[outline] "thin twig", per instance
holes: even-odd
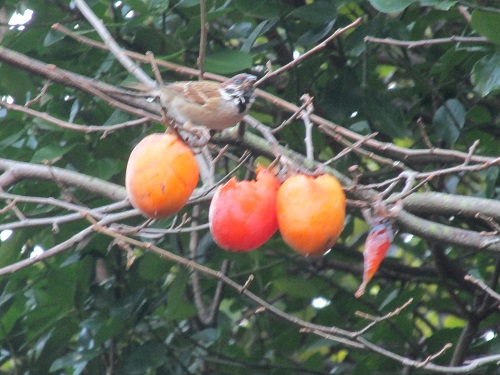
[[[204,79],[204,62],[206,50],[207,37],[208,27],[206,20],[206,0],[200,0],[200,38],[199,55],[197,63],[199,70],[199,79],[202,80]]]
[[[416,178],[417,172],[413,171],[403,171],[398,176],[397,180],[404,179],[405,181],[405,185],[401,192],[394,197],[392,197],[391,201],[396,201],[404,198],[412,188]],[[386,196],[390,193],[397,183],[396,181],[390,185],[387,189],[382,192],[382,196]]]
[[[303,120],[305,128],[305,135],[304,140],[306,148],[306,157],[310,162],[314,161],[314,148],[313,144],[312,135],[313,124],[310,119],[310,115],[314,112],[314,107],[312,103],[312,98],[307,94],[303,94],[301,100],[305,103],[310,103],[300,114],[300,118]]]
[[[467,156],[462,165],[465,166],[469,164],[474,154],[475,150],[479,144],[480,142],[479,140],[475,140],[471,146],[469,148]]]
[[[445,168],[433,171],[427,172],[415,173],[413,177],[416,180],[423,180],[428,181],[439,176],[463,172],[478,171],[484,170],[496,165],[500,165],[500,157],[497,158],[484,163],[472,165],[468,165],[473,160],[475,147],[478,145],[475,142],[469,149],[469,151],[464,159],[463,163],[455,167]],[[380,183],[365,185],[364,188],[369,189],[377,189],[385,186],[390,185],[399,180],[409,172],[411,173],[411,171],[405,171],[398,176],[392,179],[386,180]]]
[[[344,132],[339,132],[336,126],[334,131],[331,126],[327,126],[324,122],[320,124],[319,129],[336,141],[343,145],[344,147],[348,148],[356,153],[369,158],[377,162],[377,163],[387,165],[391,167],[400,169],[405,170],[409,169],[403,162],[380,156],[371,151],[365,150],[359,147],[354,147],[354,143],[351,142],[344,138],[346,134],[341,134]],[[361,136],[356,137],[356,142],[360,142],[365,145],[370,145],[374,140],[369,137],[363,136],[359,135]],[[315,115],[313,115],[310,117],[314,119]]]
[[[40,112],[27,107],[18,105],[1,100],[0,101],[0,106],[12,110],[24,113],[34,117],[36,117],[53,124],[59,127],[72,130],[86,133],[99,132],[104,132],[104,133],[144,124],[151,120],[148,118],[142,118],[113,125],[80,125],[67,122],[54,117],[44,112]]]
[[[340,35],[353,28],[357,26],[362,22],[362,18],[360,17],[353,22],[346,26],[342,28],[337,29],[334,33],[322,42],[303,54],[301,56],[282,67],[278,69],[268,73],[266,75],[256,82],[254,86],[256,87],[272,77],[277,76],[297,65],[301,62],[306,59],[320,50],[325,48],[331,41],[335,39]]]
[[[357,311],[356,310],[355,315],[371,321],[373,321],[362,329],[356,332],[356,336],[360,336],[363,334],[375,325],[380,322],[391,318],[397,315],[407,307],[413,302],[413,298],[410,298],[407,302],[385,315],[380,317],[376,317],[368,314]]]
[[[52,29],[60,32],[85,45],[103,50],[110,51],[109,47],[105,44],[86,37],[76,33],[60,24],[53,24]],[[156,60],[157,65],[185,75],[195,76],[199,74],[199,70],[177,64],[164,60]],[[125,50],[122,52],[132,59],[146,63],[150,63],[148,57],[142,54],[135,52]],[[222,76],[210,73],[206,73],[204,77],[219,81],[224,81],[228,78]]]
[[[75,4],[84,16],[97,32],[113,54],[125,69],[142,83],[153,88],[156,87],[156,83],[133,61],[125,54],[123,52],[121,48],[116,42],[106,28],[101,20],[96,17],[96,16],[84,0],[75,0]]]
[[[398,40],[390,38],[379,38],[370,36],[366,36],[363,41],[367,42],[385,44],[405,47],[409,48],[424,47],[437,44],[454,43],[491,43],[487,38],[483,37],[465,37],[453,36],[445,38],[440,38],[423,40],[413,41],[408,41]]]
[[[499,233],[500,233],[500,224],[496,222],[494,218],[491,216],[485,215],[481,212],[480,212],[476,214],[475,217],[476,218],[483,220],[486,224],[490,226],[493,231],[493,233],[491,232],[487,232],[490,233],[491,233],[495,235]]]
[[[319,336],[327,339],[333,341],[352,347],[360,349],[364,349],[364,345],[349,339],[335,335],[326,333],[320,330],[316,330],[312,329],[303,328],[299,331],[305,333],[312,333]]]
[[[422,161],[426,160],[430,161],[435,160],[441,162],[463,161],[466,156],[465,153],[456,150],[436,149],[431,150],[425,149],[410,149],[402,147],[389,143],[385,143],[374,140],[369,140],[366,144],[366,146],[398,159],[410,162],[416,160]],[[312,115],[311,120],[319,125],[320,130],[327,132],[331,135],[336,134],[354,141],[358,141],[364,137],[352,131],[316,115]],[[257,89],[255,94],[265,100],[289,112],[294,113],[299,109],[297,106],[264,91]],[[52,28],[61,32],[80,42],[100,49],[109,50],[106,45],[74,33],[70,30],[59,24],[55,24]],[[191,75],[198,75],[199,71],[195,69],[190,68],[166,61],[158,60],[156,64],[182,74]],[[4,48],[0,48],[0,57],[8,61],[17,61],[24,56]],[[128,51],[124,51],[128,56],[140,61],[149,62],[148,58],[141,54]],[[471,161],[477,163],[491,162],[494,158],[486,156],[474,156]],[[222,76],[206,72],[205,77],[211,79],[219,81],[223,81],[228,78]],[[387,164],[392,164],[397,167],[405,166],[401,161],[397,162],[390,159],[385,159]],[[371,157],[376,156],[372,153],[366,152],[365,156]],[[133,113],[130,108],[123,110]]]
[[[375,138],[378,134],[378,132],[375,132],[366,136],[354,143],[349,146],[346,147],[340,152],[335,156],[324,162],[323,165],[328,165],[338,160],[353,151],[358,149],[365,143],[369,140]]]
[[[191,274],[191,281],[192,285],[193,297],[199,318],[201,323],[208,326],[212,323],[208,319],[209,313],[202,298],[202,291],[201,287],[200,274],[195,268]],[[190,233],[189,244],[189,250],[191,259],[197,259],[197,250],[199,242],[199,232],[195,231]],[[192,226],[196,226],[198,224],[197,219],[200,213],[200,205],[194,205],[192,212]]]
[[[29,107],[33,104],[39,101],[45,94],[47,90],[50,85],[51,81],[49,80],[47,81],[46,81],[39,94],[34,98],[33,99],[26,102],[25,107]]]
[[[25,259],[7,266],[0,268],[0,276],[14,273],[20,270],[42,261],[71,248],[80,243],[93,232],[93,227],[90,226],[75,234],[70,238],[47,250],[42,253],[31,258]],[[133,210],[127,212],[108,215],[101,220],[99,225],[107,225],[116,221],[126,219],[135,215],[136,214]]]
[[[456,150],[436,149],[430,151],[426,149],[410,149],[370,139],[365,145],[382,153],[401,160],[414,161],[438,161],[442,163],[462,160],[466,157],[465,153]],[[29,70],[36,66],[36,73],[58,82],[62,81],[57,79],[62,75],[66,78],[72,78],[71,85],[75,85],[74,78],[69,72],[53,67],[54,72],[48,70],[49,65],[32,59],[28,59],[23,55],[0,46],[0,60]],[[363,136],[316,115],[312,115],[311,120],[320,126],[320,130],[328,129],[333,134],[337,134],[354,141],[360,140]],[[286,101],[264,91],[256,89],[256,95],[285,110],[292,113],[297,111],[298,107]],[[53,28],[73,38],[78,41],[100,49],[109,50],[106,45],[76,34],[59,24],[55,24]],[[157,64],[182,74],[191,75],[198,75],[198,70],[165,61],[158,60]],[[129,56],[140,61],[149,62],[147,57],[138,53],[124,51]],[[486,156],[474,156],[471,161],[477,163],[490,162],[494,158]],[[228,78],[206,72],[205,77],[213,80],[222,81]],[[120,108],[128,112],[133,113],[146,117],[147,115],[141,114],[135,109],[121,106]],[[110,97],[103,97],[102,93],[94,92],[91,94],[98,95],[109,102]],[[43,71],[39,70],[41,65],[47,66]],[[402,162],[393,162],[397,166],[401,166]],[[366,156],[372,156],[368,152]],[[81,84],[76,86],[82,88]],[[85,90],[89,91],[86,85]],[[155,121],[162,121],[155,118]]]
[[[419,130],[422,135],[425,144],[431,151],[434,147],[431,142],[425,128],[425,125],[422,118],[420,116],[416,121],[419,128]]]
[[[500,294],[499,294],[486,285],[485,283],[480,280],[469,274],[467,274],[464,278],[465,280],[477,285],[484,291],[489,295],[494,298],[498,301],[500,302]]]
[[[461,5],[458,5],[457,8],[458,11],[469,24],[471,21],[471,15],[465,6]]]
[[[240,291],[240,294],[244,292],[243,291],[247,289],[250,284],[254,279],[254,275],[252,274],[251,273],[248,277],[247,281],[245,282]]]
[[[444,366],[438,365],[428,362],[424,364],[423,361],[418,361],[407,358],[394,353],[380,347],[361,337],[358,337],[357,340],[368,348],[377,353],[392,359],[404,365],[442,373],[457,374],[469,374],[474,370],[484,365],[494,363],[500,361],[500,355],[495,355],[487,356],[470,361],[469,361],[467,365],[459,366]]]
[[[155,253],[161,257],[170,260],[190,269],[195,270],[220,280],[229,286],[252,300],[266,310],[283,319],[290,323],[297,325],[303,328],[314,330],[319,330],[323,332],[341,336],[352,337],[352,332],[336,327],[328,327],[311,323],[290,315],[275,307],[253,293],[222,273],[200,264],[192,260],[187,259],[149,243],[133,239],[115,232],[107,227],[95,222],[94,219],[93,229],[98,232],[104,234],[135,246]],[[90,217],[87,218],[92,221]]]
[[[225,284],[222,280],[219,280],[217,284],[216,291],[215,291],[210,310],[210,314],[207,320],[215,323],[219,310],[223,295],[223,292]],[[220,271],[222,275],[227,275],[229,270],[230,262],[229,260],[223,260]]]
[[[441,350],[440,350],[434,354],[430,355],[422,361],[416,365],[417,368],[421,368],[430,363],[430,362],[443,354],[454,345],[450,344],[452,343],[446,343]]]
[[[312,102],[313,98],[309,96],[308,100],[304,101],[303,102],[301,106],[286,120],[281,123],[283,124],[281,124],[275,128],[273,128],[271,132],[274,134],[277,133],[287,126],[299,117],[302,111],[309,106]]]
[[[158,86],[162,86],[163,84],[163,80],[159,70],[157,62],[154,56],[153,52],[149,51],[147,52],[146,53],[146,57],[147,56],[150,62],[151,67],[158,85]]]

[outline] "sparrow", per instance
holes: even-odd
[[[207,80],[197,81],[180,81],[167,84],[155,89],[151,92],[152,96],[158,97],[161,105],[165,110],[167,117],[183,125],[188,124],[195,126],[203,126],[213,130],[221,130],[235,125],[243,119],[255,99],[254,84],[257,78],[248,74],[239,74],[222,83]]]

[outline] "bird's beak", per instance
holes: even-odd
[[[245,89],[252,88],[256,81],[257,81],[257,77],[252,75],[246,78],[243,84],[243,86]]]

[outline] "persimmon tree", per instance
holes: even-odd
[[[29,0],[0,2],[0,339],[0,372],[7,374],[231,374],[255,374],[496,373],[500,359],[499,315],[500,239],[499,167],[500,123],[500,7],[496,1],[378,0],[363,1],[305,0],[200,0],[87,1]],[[165,113],[155,99],[130,92],[130,81],[221,79],[243,71],[259,76],[256,102],[240,126],[209,134],[195,149],[202,178],[186,206],[175,216],[150,221],[128,203],[125,187],[126,163],[133,148],[150,133],[166,131]],[[216,245],[209,231],[208,211],[215,189],[233,176],[251,181],[258,162],[292,174],[331,174],[341,182],[348,201],[344,229],[328,254],[308,258],[291,251],[278,233],[258,249],[247,253],[227,252]],[[363,252],[373,216],[381,216],[395,237],[372,280],[363,278]]]

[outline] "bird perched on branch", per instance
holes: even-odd
[[[161,105],[165,110],[168,117],[183,125],[187,123],[196,126],[204,126],[213,130],[221,130],[235,125],[243,119],[255,99],[254,88],[256,77],[248,74],[239,74],[222,83],[213,81],[182,81],[170,83],[157,88],[145,88],[139,85],[135,85],[131,87],[144,91],[149,95],[158,97]]]

